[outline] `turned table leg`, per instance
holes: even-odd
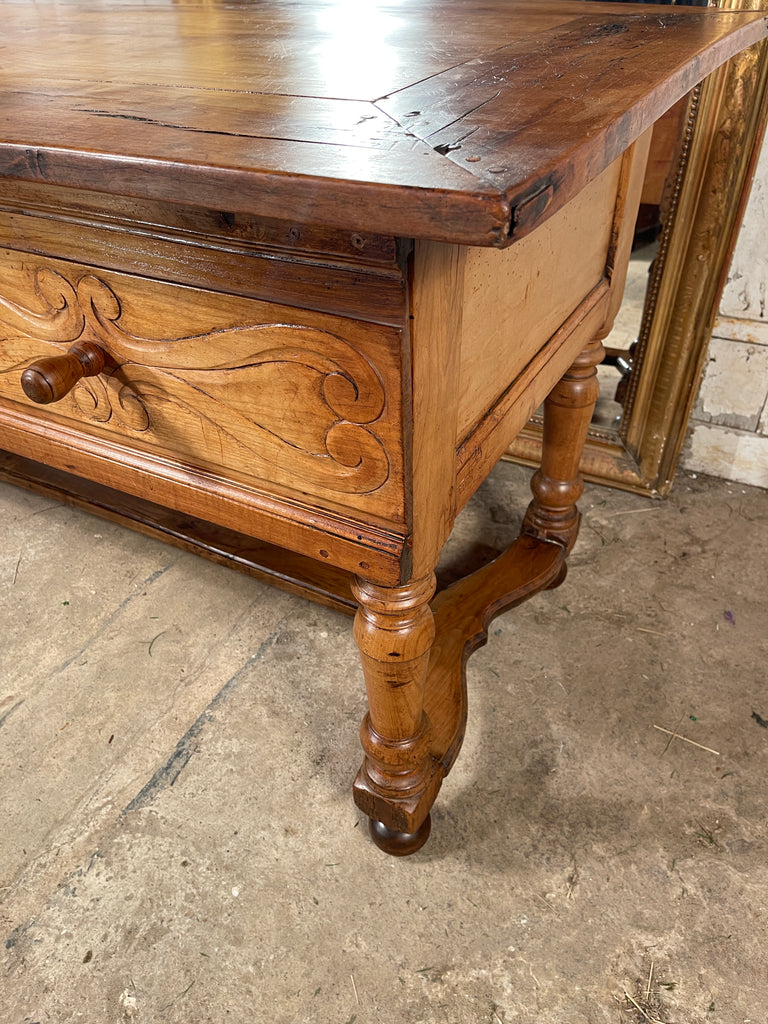
[[[525,516],[521,537],[501,557],[444,591],[430,604],[436,587],[433,573],[399,587],[383,587],[356,577],[351,588],[358,603],[354,633],[361,656],[370,708],[360,728],[365,758],[354,784],[355,803],[368,815],[373,842],[390,854],[405,855],[417,851],[428,839],[430,828],[429,810],[460,749],[466,717],[466,660],[471,652],[486,641],[488,625],[495,616],[542,589],[557,586],[565,577],[565,557],[575,541],[580,521],[576,503],[584,487],[577,467],[598,393],[597,366],[603,355],[601,340],[595,339],[586,346],[546,399],[542,463],[532,480],[533,499]]]
[[[430,831],[429,809],[441,784],[441,771],[431,755],[432,726],[424,710],[424,691],[430,652],[436,632],[429,602],[436,588],[433,574],[404,586],[393,588],[377,586],[357,577],[351,588],[360,605],[355,618],[354,633],[361,656],[370,710],[361,725],[361,739],[366,758],[354,784],[355,802],[371,819],[371,833],[376,844],[390,854],[401,855],[412,853],[425,843]]]
[[[557,541],[569,552],[578,534],[579,514],[576,503],[583,492],[583,481],[578,468],[588,429],[599,394],[597,367],[604,355],[601,338],[595,338],[583,350],[545,400],[542,456],[540,468],[533,475],[531,487],[534,497],[525,515],[522,533],[544,540]]]

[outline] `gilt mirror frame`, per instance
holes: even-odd
[[[591,426],[581,463],[581,472],[586,479],[637,492],[662,496],[670,489],[705,364],[709,343],[754,173],[768,114],[768,46],[765,42],[730,60],[690,94],[678,164],[659,242],[658,253],[652,265],[635,357],[639,369],[631,374],[622,419],[617,430]],[[509,449],[507,458],[533,466],[540,464],[542,419],[534,416]],[[723,0],[717,6],[723,10],[768,9],[768,0]]]

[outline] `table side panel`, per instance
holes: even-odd
[[[456,441],[458,445],[475,427],[510,384],[603,278],[608,257],[622,160],[617,160],[569,203],[535,231],[504,252],[474,248],[467,248],[463,288],[463,310],[461,336],[460,399]]]
[[[602,177],[603,189],[586,189],[572,203],[548,222],[563,229],[547,239],[546,224],[527,239],[530,250],[521,242],[521,250],[530,254],[546,285],[557,286],[540,268],[549,266],[546,250],[537,253],[532,244],[539,237],[554,245],[571,282],[582,266],[602,267],[587,295],[579,301],[575,292],[564,319],[540,347],[532,346],[532,357],[498,395],[464,436],[460,436],[457,451],[457,484],[458,508],[463,505],[584,346],[595,338],[604,338],[613,324],[622,297],[652,133],[649,128]],[[540,326],[533,318],[525,319],[531,308],[523,306],[522,310],[510,307],[505,311],[516,332],[524,323],[534,339]],[[546,289],[535,294],[536,300],[546,300]],[[546,304],[541,315],[545,322],[548,314]],[[534,301],[528,294],[524,301]],[[567,216],[573,207],[573,218]]]

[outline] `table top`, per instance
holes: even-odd
[[[723,12],[710,9],[547,0],[46,0],[0,0],[0,176],[348,228],[479,245],[505,246],[532,229],[585,186],[669,107],[718,65],[768,32],[765,12]]]

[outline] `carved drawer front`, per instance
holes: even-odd
[[[155,466],[166,461],[238,483],[296,497],[305,494],[329,508],[367,511],[390,523],[403,522],[402,396],[400,379],[401,333],[396,329],[236,296],[170,284],[0,249],[0,399],[24,406],[47,431],[76,428],[74,447],[87,451],[90,439],[107,438],[119,451],[124,448],[135,466],[138,453],[150,453]],[[56,404],[37,406],[21,391],[21,372],[43,357],[64,355],[74,343],[93,342],[105,353],[106,365],[98,376],[84,377]]]

